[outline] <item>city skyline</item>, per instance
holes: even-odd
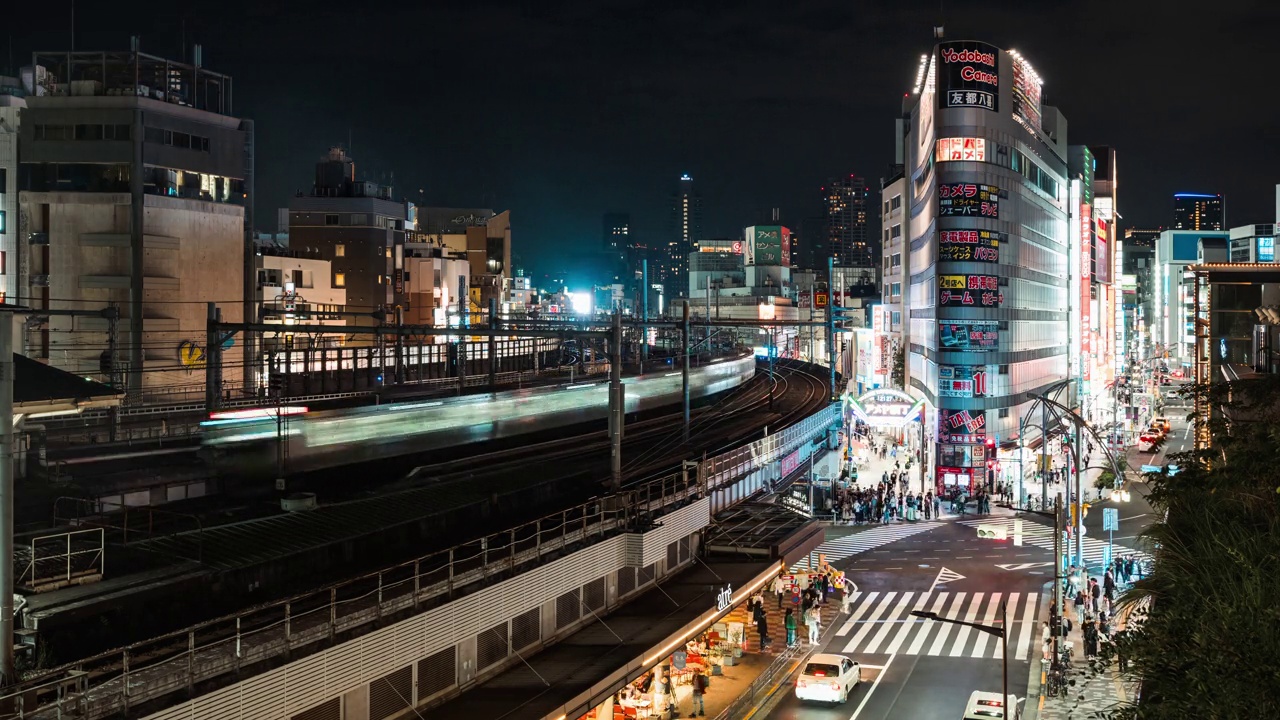
[[[1263,129],[1268,112],[1232,113],[1210,109],[1180,110],[1159,121],[1116,122],[1115,107],[1179,107],[1156,83],[1137,82],[1137,74],[1162,72],[1154,48],[1193,40],[1202,47],[1230,34],[1221,51],[1179,71],[1187,83],[1212,80],[1227,104],[1246,95],[1244,74],[1231,71],[1260,47],[1275,10],[1221,15],[1198,24],[1148,14],[1145,7],[1077,6],[1075,14],[1109,18],[1100,39],[1125,37],[1102,52],[1080,53],[1069,34],[1046,30],[1056,11],[1014,7],[938,17],[936,5],[922,3],[893,11],[814,4],[792,9],[741,9],[692,21],[678,8],[643,12],[623,3],[560,10],[524,11],[503,5],[445,10],[376,11],[343,21],[343,63],[322,58],[323,40],[343,6],[322,3],[301,14],[282,7],[230,4],[207,10],[156,5],[153,13],[78,7],[75,44],[78,49],[123,49],[135,33],[147,52],[182,58],[197,41],[204,46],[205,66],[237,78],[235,114],[256,120],[260,139],[257,216],[260,226],[309,180],[314,155],[333,144],[346,144],[373,181],[395,182],[399,196],[430,205],[512,209],[516,252],[534,272],[544,272],[559,253],[596,244],[601,213],[620,208],[632,214],[637,236],[661,235],[671,179],[684,171],[697,178],[705,201],[705,236],[737,235],[762,204],[782,206],[784,218],[812,215],[815,191],[827,177],[855,171],[875,186],[892,161],[892,135],[899,97],[910,89],[915,59],[932,44],[931,26],[942,23],[951,39],[975,38],[1022,50],[1053,88],[1044,100],[1072,118],[1072,143],[1108,142],[1124,154],[1126,225],[1169,225],[1169,196],[1178,191],[1204,189],[1231,197],[1233,223],[1272,221],[1274,182],[1233,169],[1247,148],[1257,167],[1269,166],[1280,150],[1241,145]],[[423,70],[412,43],[386,43],[386,30],[390,25],[459,28],[432,39],[442,57],[466,58],[463,29],[484,29],[496,49],[479,62],[445,63],[421,92],[406,92]],[[70,20],[19,8],[12,64],[29,63],[30,52],[68,47]],[[654,32],[672,37],[667,53],[681,62],[659,61],[641,38]],[[485,113],[486,97],[501,96],[511,112]],[[759,29],[751,47],[733,39],[744,26]],[[1133,67],[1131,83],[1115,67]],[[812,72],[815,55],[828,58]]]

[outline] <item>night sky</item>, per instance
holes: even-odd
[[[399,196],[428,204],[512,209],[516,253],[535,275],[581,265],[584,252],[598,250],[603,212],[630,211],[637,234],[663,240],[669,195],[682,171],[692,174],[704,198],[706,236],[735,236],[766,207],[780,207],[791,226],[820,212],[819,188],[830,175],[858,173],[877,187],[892,158],[892,125],[940,14],[938,2],[525,2],[428,2],[417,5],[316,0],[298,4],[234,1],[206,3],[78,3],[75,48],[125,50],[131,34],[141,35],[143,51],[178,58],[185,44],[202,43],[207,68],[235,76],[235,114],[257,119],[258,225],[273,230],[274,209],[311,184],[313,164],[331,145],[352,142],[359,175],[396,185]],[[1045,79],[1044,101],[1061,109],[1069,121],[1069,142],[1115,146],[1119,155],[1118,207],[1126,227],[1169,225],[1174,191],[1225,192],[1229,225],[1275,220],[1280,105],[1270,78],[1280,7],[1272,3],[1023,2],[947,2],[943,18],[949,39],[978,39],[1021,52]],[[27,64],[32,50],[62,50],[70,46],[70,2],[26,3],[7,11],[13,65]]]

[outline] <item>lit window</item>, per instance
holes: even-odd
[[[392,252],[391,248],[386,248],[385,253],[385,257],[387,258],[391,258],[392,256]]]
[[[334,280],[334,287],[345,287],[345,273],[335,273]]]
[[[337,244],[335,247],[335,257],[345,257],[345,245],[341,244]]]

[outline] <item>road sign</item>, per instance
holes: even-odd
[[[1112,564],[1112,548],[1111,543],[1103,547],[1102,571],[1105,572]]]
[[[1103,511],[1103,530],[1108,531],[1118,530],[1118,508],[1105,508]]]

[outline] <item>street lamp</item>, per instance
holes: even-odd
[[[1006,601],[1002,599],[1000,607],[1001,615],[1001,625],[997,627],[948,618],[941,617],[937,613],[929,611],[910,611],[912,616],[954,624],[966,626],[997,636],[1002,642],[1002,669],[1003,683],[1002,704],[1004,720],[1008,720],[1009,716],[1008,688],[1007,609]]]

